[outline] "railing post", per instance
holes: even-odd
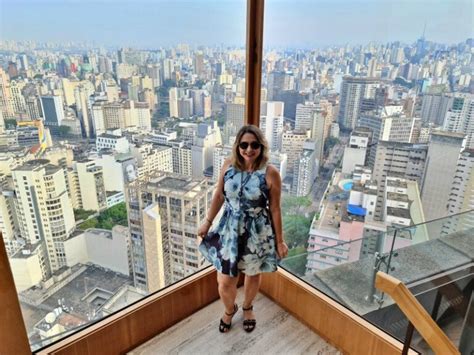
[[[262,60],[263,52],[263,36],[264,14],[264,0],[247,0],[247,13],[246,54],[246,91],[245,114],[244,120],[245,124],[250,124],[259,126],[261,91]]]

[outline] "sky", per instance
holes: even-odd
[[[104,46],[131,46],[137,48],[155,48],[183,43],[198,45],[217,45],[244,46],[245,40],[246,0],[44,0],[0,0],[0,40],[33,40],[41,42],[92,41]],[[426,38],[432,41],[449,44],[463,41],[473,36],[473,4],[471,0],[276,0],[265,0],[264,47],[310,48],[330,45],[365,44],[370,42],[383,43],[398,40],[410,44],[420,37],[426,24]]]

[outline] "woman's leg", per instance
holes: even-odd
[[[261,274],[250,276],[245,274],[244,289],[244,297],[243,308],[249,308],[253,303],[253,301],[257,294],[258,293],[261,281]],[[252,310],[247,310],[249,311],[244,311],[244,319],[255,319],[255,316]]]
[[[233,277],[217,272],[218,291],[221,299],[224,305],[226,313],[231,314],[234,310],[234,306],[237,293],[237,283],[240,277]],[[231,322],[232,317],[225,314],[222,318],[223,321],[228,324]]]

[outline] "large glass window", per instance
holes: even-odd
[[[373,285],[373,270],[388,271],[412,287],[412,291],[431,314],[434,299],[438,299],[435,319],[445,330],[468,331],[462,324],[468,308],[456,313],[455,297],[468,304],[472,286],[472,276],[455,283],[453,273],[448,278],[459,292],[450,296],[439,284],[435,290],[428,291],[429,276],[421,264],[429,263],[435,279],[453,264],[465,265],[461,256],[453,252],[447,260],[441,261],[441,239],[458,251],[472,232],[471,213],[462,213],[473,209],[474,153],[472,122],[474,103],[472,91],[472,3],[468,1],[444,2],[408,1],[269,1],[265,3],[264,46],[260,124],[272,148],[271,162],[278,167],[282,176],[284,193],[282,199],[284,234],[291,251],[281,265],[398,337],[404,338],[408,321],[390,300],[375,292]],[[414,345],[423,350],[426,345],[415,338]]]
[[[220,169],[230,151],[229,144],[244,121],[246,1],[113,1],[87,0],[82,2],[38,1],[2,1],[2,41],[0,45],[0,228],[8,253],[31,346],[36,349],[120,309],[205,267],[206,263],[196,246],[198,226],[204,221]]]

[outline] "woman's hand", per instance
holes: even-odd
[[[207,220],[205,220],[203,224],[199,227],[197,236],[202,239],[205,235],[206,236],[211,226],[211,223]]]
[[[277,254],[280,259],[281,259],[285,258],[288,254],[288,247],[286,243],[282,241],[283,242],[278,242],[276,248],[277,250]]]

